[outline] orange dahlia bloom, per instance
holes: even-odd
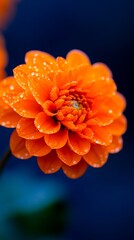
[[[5,25],[7,22],[11,17],[13,13],[15,8],[15,3],[19,0],[0,0],[0,29],[2,29]]]
[[[5,69],[5,68],[7,65],[8,58],[7,53],[5,46],[5,42],[3,37],[4,36],[0,35],[0,80],[4,78],[6,76]]]
[[[89,165],[93,167],[100,167],[106,163],[109,153],[117,153],[122,147],[122,139],[121,135],[126,131],[126,117],[122,114],[126,106],[126,102],[123,96],[117,92],[116,84],[112,78],[112,74],[108,67],[102,63],[98,63],[91,65],[90,61],[86,54],[78,50],[73,50],[67,54],[66,59],[59,57],[55,58],[46,53],[38,51],[31,51],[26,54],[25,60],[25,64],[19,66],[14,69],[14,77],[7,78],[0,83],[0,92],[1,104],[0,125],[11,128],[15,128],[11,136],[10,143],[11,150],[14,156],[23,159],[27,159],[33,156],[37,156],[37,161],[40,168],[44,173],[53,173],[57,171],[61,168],[68,177],[73,178],[77,178],[83,175]]]

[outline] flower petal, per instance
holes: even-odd
[[[113,94],[116,90],[116,85],[114,81],[112,80],[114,79],[108,78],[102,78],[104,77],[101,78],[97,81],[93,81],[95,82],[91,84],[88,90],[89,96],[90,98],[94,98],[100,95],[109,95]]]
[[[35,127],[34,123],[34,119],[21,118],[16,127],[17,132],[19,136],[25,139],[38,139],[44,136],[44,134],[38,131],[39,130]]]
[[[49,147],[53,149],[57,149],[61,148],[66,144],[68,137],[68,132],[65,128],[61,128],[57,133],[51,134],[46,134],[44,137],[46,143]]]
[[[13,155],[18,158],[23,159],[27,159],[31,157],[32,157],[27,150],[25,146],[25,139],[22,138],[18,136],[17,132],[15,131],[17,130],[14,130],[10,138],[10,147]]]
[[[51,150],[52,149],[48,146],[46,144],[44,140],[44,138],[39,138],[41,139],[30,140],[26,140],[26,147],[28,151],[31,155],[40,157],[41,156],[47,155]]]
[[[94,133],[94,135],[92,139],[93,142],[98,144],[105,145],[109,145],[112,141],[112,135],[107,131],[106,127],[95,126],[91,126],[91,128]]]
[[[110,153],[116,153],[120,151],[122,149],[123,145],[123,141],[122,137],[118,136],[113,136],[113,140],[111,144],[106,147],[107,151]]]
[[[57,172],[61,167],[62,165],[62,163],[58,157],[55,150],[53,150],[47,155],[42,157],[38,157],[37,162],[39,166],[39,167],[43,172],[47,174],[48,172],[48,174]]]
[[[10,103],[10,105],[14,110],[14,111],[18,113],[20,116],[30,118],[35,118],[38,113],[42,110],[41,106],[39,105],[29,93],[24,92],[17,95],[17,96],[12,99],[11,97],[11,99],[6,96],[5,97],[6,100],[7,98]]]
[[[92,138],[94,134],[92,130],[90,129],[92,128],[86,127],[82,132],[78,132],[78,133],[82,138],[87,139],[92,139]]]
[[[7,93],[18,94],[18,93],[23,91],[23,89],[19,86],[14,77],[8,77],[6,78],[0,82],[0,97],[4,96],[5,95],[5,91],[7,95]]]
[[[109,70],[108,66],[103,63],[94,63],[96,64],[92,64],[94,65],[92,66],[95,72],[98,76],[107,77],[112,77],[112,73],[110,69]]]
[[[66,58],[71,68],[72,67],[78,67],[79,65],[86,64],[90,64],[90,61],[87,55],[83,52],[79,50],[74,50],[70,51],[67,55]]]
[[[110,134],[115,135],[121,135],[125,133],[127,128],[127,121],[125,116],[123,115],[120,116],[120,117],[114,120],[115,121],[106,127],[106,128],[109,132]]]
[[[47,116],[44,112],[40,112],[36,117],[35,119],[35,123],[34,121],[36,127],[39,131],[43,133],[50,134],[57,133],[60,129],[61,125],[60,122],[56,121],[55,120],[53,117]]]
[[[43,105],[46,100],[49,100],[50,96],[50,92],[53,87],[53,83],[47,76],[41,77],[31,76],[28,78],[28,82],[29,88],[32,94],[36,100],[39,104]]]
[[[55,105],[52,101],[48,100],[44,102],[43,107],[44,111],[48,116],[52,116],[56,115],[56,109]]]
[[[126,101],[124,97],[119,93],[118,92],[112,96],[109,97],[105,96],[101,96],[95,98],[93,103],[92,108],[95,113],[97,112],[98,117],[100,116],[98,115],[106,114],[110,116],[112,120],[120,116],[124,110],[126,106]]]
[[[93,145],[93,143],[91,146],[91,150],[85,155],[83,157],[86,162],[93,167],[98,168],[103,166],[106,162],[108,157],[108,153],[106,147],[98,145]]]
[[[83,138],[78,135],[77,133],[73,132],[69,132],[68,143],[70,147],[73,151],[79,155],[84,155],[88,153],[90,149],[90,140],[86,139]]]
[[[60,70],[64,72],[68,72],[69,68],[68,63],[65,59],[61,57],[57,57],[56,60],[56,61],[58,65]]]
[[[63,171],[65,174],[67,176],[72,179],[75,179],[81,177],[86,171],[88,166],[86,162],[82,160],[79,162],[79,163],[73,166],[69,166],[64,164],[62,166]]]
[[[23,64],[18,66],[13,70],[14,76],[16,81],[19,85],[21,87],[25,90],[29,89],[28,88],[28,76],[27,78],[28,74],[32,71],[31,70],[26,64]]]
[[[113,121],[113,119],[110,114],[106,113],[97,113],[99,114],[94,114],[94,116],[90,118],[87,122],[89,126],[92,125],[106,126],[112,123]]]
[[[68,145],[66,144],[63,148],[59,149],[56,150],[57,153],[59,158],[61,158],[59,159],[67,165],[70,166],[77,164],[81,159],[81,156],[72,151]]]
[[[9,107],[8,109],[4,108],[5,109],[0,109],[0,125],[8,128],[15,128],[17,124],[20,119],[20,114],[19,116],[16,112],[15,113],[13,109]]]
[[[55,63],[56,65],[55,58],[53,56],[47,53],[40,51],[34,50],[36,51],[30,51],[26,53],[25,58],[25,62],[29,65],[44,65],[44,63],[49,64]]]

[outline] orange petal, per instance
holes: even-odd
[[[58,57],[57,56],[56,61],[58,65],[60,70],[64,72],[68,72],[69,68],[68,66],[68,62],[63,58],[62,57]]]
[[[100,80],[96,81],[93,83],[91,85],[88,90],[89,96],[91,98],[98,97],[96,96],[103,95],[109,95],[113,94],[116,90],[116,85],[114,81],[110,78],[103,78],[103,76]]]
[[[111,96],[112,97],[109,97],[105,96],[107,97],[100,96],[95,99],[92,106],[94,112],[97,112],[98,118],[99,116],[99,114],[105,114],[109,115],[110,118],[110,115],[112,120],[120,116],[124,110],[126,106],[126,101],[124,97],[119,93],[117,91],[117,93]]]
[[[98,168],[103,166],[106,162],[108,157],[108,153],[106,147],[98,145],[93,145],[93,143],[91,146],[91,150],[85,155],[83,157],[86,162],[93,167]]]
[[[23,64],[18,66],[13,70],[14,76],[15,78],[17,83],[25,90],[28,89],[28,75],[31,71],[31,69],[25,64]]]
[[[113,140],[111,144],[106,147],[107,151],[110,153],[116,153],[120,151],[122,149],[123,145],[123,141],[122,137],[118,136],[113,136]]]
[[[47,174],[47,173],[49,174],[50,173],[54,173],[58,171],[61,167],[62,166],[62,162],[59,159],[55,151],[56,150],[52,150],[48,155],[42,157],[38,157],[37,162],[39,166],[39,167],[43,172]]]
[[[125,116],[123,115],[120,116],[120,117],[114,120],[114,122],[107,126],[106,127],[106,128],[109,132],[110,134],[115,135],[121,135],[125,133],[127,128],[127,121]]]
[[[6,73],[4,69],[0,69],[0,80],[2,80],[6,77]]]
[[[82,132],[78,132],[78,133],[82,138],[87,139],[92,139],[92,138],[94,134],[92,130],[90,129],[92,128],[86,127]]]
[[[46,144],[44,140],[44,138],[39,138],[41,139],[30,140],[26,140],[26,147],[28,151],[31,155],[40,157],[41,156],[47,155],[51,150],[52,149],[48,146]]]
[[[20,119],[20,115],[19,115],[15,112],[14,111],[12,108],[7,108],[9,109],[4,108],[6,109],[1,109],[0,112],[0,125],[8,128],[15,128],[17,124]]]
[[[14,130],[10,138],[10,147],[13,155],[18,158],[23,159],[27,159],[31,157],[31,156],[27,150],[25,146],[25,139],[22,138],[18,136],[17,132],[15,131],[17,130]]]
[[[36,116],[35,121],[35,125],[38,130],[43,133],[50,134],[57,133],[60,129],[61,125],[60,122],[56,121],[55,120],[53,117],[48,116],[43,112],[41,112]]]
[[[44,134],[39,132],[37,128],[36,128],[34,124],[34,120],[33,119],[21,118],[16,127],[17,132],[20,137],[27,139],[38,139],[44,136]]]
[[[36,100],[39,104],[43,105],[45,101],[50,99],[50,93],[51,89],[55,86],[53,86],[53,82],[47,77],[42,77],[30,76],[28,80],[29,88],[32,94]]]
[[[5,96],[5,99],[8,99],[10,103],[10,105],[14,110],[16,112],[23,117],[31,118],[35,118],[38,113],[42,110],[40,105],[36,102],[32,96],[24,92],[17,95],[17,96],[12,99],[12,98],[9,97],[11,96]]]
[[[67,61],[68,62],[70,67],[78,67],[79,65],[86,64],[90,64],[90,61],[87,55],[83,52],[79,50],[73,50],[69,52],[66,57]]]
[[[72,151],[68,145],[66,144],[63,148],[59,149],[56,150],[59,158],[61,158],[59,159],[67,165],[70,166],[77,164],[81,159],[81,156]]]
[[[49,116],[53,116],[56,115],[56,109],[55,105],[52,101],[49,100],[45,101],[45,103],[43,105],[44,112]]]
[[[105,127],[95,126],[91,126],[92,132],[93,130],[94,135],[92,139],[93,142],[98,144],[105,145],[109,145],[112,141],[112,135],[107,131]]]
[[[113,119],[110,114],[104,113],[98,113],[93,115],[95,116],[92,117],[90,118],[90,114],[89,112],[89,117],[90,119],[88,120],[87,123],[89,126],[92,125],[106,126],[107,125],[113,122]]]
[[[0,82],[0,96],[1,98],[4,94],[5,96],[5,93],[10,93],[15,94],[13,95],[20,93],[18,92],[22,92],[23,89],[19,86],[14,77],[8,77],[6,78]]]
[[[55,82],[58,89],[62,89],[64,85],[65,85],[70,82],[70,80],[68,76],[68,73],[66,73],[62,71],[58,70],[60,71],[55,72],[54,76],[54,80],[53,81]]]
[[[51,134],[46,134],[44,137],[46,143],[49,147],[53,149],[57,149],[61,148],[66,144],[68,137],[68,132],[65,128],[61,128],[57,133]]]
[[[96,63],[92,65],[93,68],[95,72],[98,76],[107,77],[112,77],[112,73],[110,69],[109,70],[108,66],[103,63]]]
[[[90,149],[90,140],[86,139],[83,138],[78,135],[77,133],[73,132],[69,132],[68,143],[70,147],[73,151],[79,155],[84,155],[88,153]]]
[[[70,178],[75,179],[81,177],[86,171],[88,166],[86,162],[82,160],[79,162],[79,163],[73,166],[71,166],[71,167],[64,164],[62,166],[63,171],[67,177],[68,176]]]
[[[44,65],[45,67],[45,64],[51,64],[49,65],[56,64],[55,58],[51,55],[45,52],[40,51],[36,51],[36,50],[34,51],[30,51],[26,53],[25,58],[25,62],[29,65]]]

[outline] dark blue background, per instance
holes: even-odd
[[[134,132],[133,121],[133,75],[134,63],[133,59],[134,53],[134,21],[133,16],[134,2],[130,0],[101,0],[103,1],[96,0],[92,1],[88,0],[23,0],[18,5],[15,17],[4,33],[6,39],[9,56],[9,64],[7,69],[8,75],[12,74],[12,70],[15,66],[24,62],[24,56],[27,51],[33,49],[43,50],[55,56],[65,56],[68,51],[75,48],[85,51],[93,63],[100,61],[104,62],[112,69],[115,80],[118,86],[118,90],[124,94],[128,103],[125,113],[128,119],[128,130],[124,137],[124,149],[116,155],[111,155],[108,162],[102,169],[94,169],[89,167],[87,173],[81,178],[77,180],[72,180],[68,179],[61,173],[56,173],[54,178],[60,180],[67,189],[69,198],[70,214],[69,222],[64,235],[64,239],[84,239],[95,240],[101,239],[134,240],[134,163],[133,150],[134,140],[133,136]],[[24,162],[13,158],[8,165],[6,170],[10,170],[18,164],[35,171],[42,177],[42,173],[36,168],[35,160],[31,162],[31,167],[29,161]],[[9,140],[9,131],[1,127],[0,132],[2,141],[0,147],[1,154],[5,150]],[[46,180],[51,178],[51,176],[44,176]]]

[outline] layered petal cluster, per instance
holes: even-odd
[[[17,2],[20,0],[0,0],[0,29],[3,29],[8,21],[11,17],[14,12],[16,3]]]
[[[61,57],[56,58],[46,53],[38,51],[31,51],[26,54],[25,59],[25,64],[17,66],[14,70],[14,76],[3,80],[0,84],[0,99],[1,97],[0,125],[11,128],[15,128],[11,136],[10,143],[11,150],[14,156],[23,159],[27,159],[33,156],[37,156],[37,161],[40,168],[44,173],[53,173],[57,171],[61,168],[66,175],[71,178],[77,178],[84,174],[88,166],[97,167],[101,167],[106,163],[109,153],[115,153],[121,150],[123,142],[122,137],[126,130],[126,117],[122,114],[126,105],[125,99],[121,94],[117,92],[117,88],[112,76],[112,74],[108,67],[102,63],[96,63],[92,65],[86,54],[78,50],[72,50],[67,55],[65,59]]]
[[[5,45],[5,42],[3,37],[0,33],[0,80],[4,78],[6,76],[5,69],[7,65],[8,59],[7,53]]]

